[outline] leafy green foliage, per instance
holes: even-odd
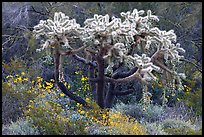
[[[193,92],[185,92],[183,96],[181,98],[182,101],[186,103],[186,104],[194,110],[196,115],[201,115],[202,113],[202,88],[199,88],[197,91]]]

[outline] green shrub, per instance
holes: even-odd
[[[202,135],[202,130],[197,130],[199,131],[195,130],[194,130],[190,128],[167,128],[169,129],[165,129],[164,131],[172,135]]]
[[[3,135],[40,135],[40,133],[38,129],[33,127],[33,124],[29,121],[27,120],[29,119],[19,119],[15,122],[11,122],[11,124],[7,125],[3,125],[2,132]]]
[[[6,95],[3,91],[2,98],[2,122],[3,124],[7,124],[11,122],[11,121],[15,121],[21,116],[22,112],[19,108],[20,106],[20,100],[17,99],[9,93],[7,94]],[[2,85],[4,86],[4,82]],[[11,88],[10,90],[12,90]],[[7,92],[9,92],[8,90]]]
[[[82,105],[78,104],[76,105],[79,107],[77,111],[78,113],[77,115],[76,111],[73,117],[73,114],[71,119],[80,119],[80,120],[85,122],[87,132],[92,135],[92,134],[113,135],[142,135],[146,134],[145,130],[141,124],[134,118],[121,113],[116,111],[112,109],[102,109],[98,106],[96,102],[94,102],[90,101],[89,104],[91,107],[91,109],[84,109]]]
[[[156,122],[154,123],[150,123],[146,122],[145,125],[146,130],[149,135],[168,135],[168,133],[167,133],[163,130],[162,125]]]
[[[115,106],[115,109],[121,112],[122,113],[124,113],[133,117],[141,121],[141,122],[144,121],[152,122],[160,120],[160,118],[164,112],[165,111],[163,107],[161,106],[151,104],[145,109],[147,110],[143,110],[143,105],[139,103],[137,104],[124,104],[120,103]]]
[[[180,119],[170,119],[168,118],[164,120],[163,121],[151,123],[145,122],[144,125],[146,129],[148,134],[153,135],[185,135],[198,135],[202,134],[202,129],[201,127],[198,131],[195,127],[197,126],[189,121],[185,121]]]
[[[2,82],[2,120],[4,124],[9,123],[12,119],[12,121],[16,121],[17,118],[22,115],[23,111],[28,104],[29,102],[29,100],[33,99],[37,96],[38,92],[38,91],[36,88],[34,91],[33,87],[34,83],[30,80],[29,79],[25,73],[26,72],[22,72],[13,76],[11,75],[6,76],[7,82]]]
[[[69,134],[73,135],[80,134],[86,134],[85,127],[85,123],[79,119],[75,121],[71,119],[72,113],[71,111],[73,111],[70,107],[70,99],[56,87],[52,87],[55,85],[50,81],[51,82],[47,82],[49,81],[43,82],[42,78],[38,77],[36,84],[33,86],[33,90],[37,90],[38,94],[33,100],[29,100],[29,104],[24,112],[24,116],[28,118],[33,120],[33,124],[37,127],[38,127],[41,133],[45,135],[64,135]]]
[[[84,122],[79,120],[75,121],[71,120],[70,115],[71,117],[71,113],[64,111],[68,111],[69,110],[64,110],[61,105],[51,101],[45,100],[42,99],[42,100],[35,101],[28,106],[28,110],[25,111],[25,116],[33,120],[33,124],[37,127],[39,127],[40,131],[45,135],[73,135],[86,134],[85,129],[85,124]],[[66,114],[70,113],[69,114],[69,115]]]
[[[90,136],[91,135],[118,135],[119,133],[119,131],[117,129],[108,127],[109,126],[103,126],[93,125],[89,127],[88,126],[87,130]]]
[[[198,88],[195,92],[188,92],[184,93],[184,95],[182,97],[182,101],[186,103],[189,107],[193,107],[192,108],[195,112],[196,115],[202,115],[202,88]]]
[[[175,135],[191,135],[200,134],[202,133],[198,130],[195,130],[195,125],[193,125],[190,121],[186,121],[179,119],[164,119],[166,120],[162,121],[162,124],[164,131],[170,134]]]
[[[170,128],[172,129],[177,128],[189,128],[194,129],[195,127],[190,121],[186,121],[179,119],[166,119],[162,121],[162,122],[163,129],[167,129]]]

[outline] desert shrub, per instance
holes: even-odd
[[[61,104],[57,103],[56,98],[57,96],[54,92],[52,96],[51,93],[47,95],[41,95],[35,100],[29,102],[31,102],[28,108],[25,112],[25,116],[33,120],[33,123],[37,128],[38,126],[43,135],[56,135],[73,134],[71,135],[78,134],[86,134],[84,125],[83,121],[78,120],[76,121],[72,121],[70,117],[71,116],[72,116],[70,112],[62,107]]]
[[[42,63],[40,63],[42,59],[34,60],[36,61],[32,60],[33,61],[26,60],[26,61],[19,58],[18,58],[14,57],[16,58],[11,58],[10,62],[6,63],[8,62],[2,61],[2,77],[3,81],[6,81],[6,76],[10,75],[14,75],[13,76],[22,73],[20,72],[25,72],[26,76],[31,79],[35,78],[35,77],[40,75],[42,66]]]
[[[181,120],[176,121],[176,119],[168,119],[162,122],[157,122],[151,123],[145,122],[144,127],[145,125],[146,130],[149,135],[198,135],[202,134],[201,129],[199,130],[195,130],[191,124],[191,123]]]
[[[82,72],[82,70],[78,70],[80,71],[76,71],[74,72],[75,76],[75,77],[71,83],[72,90],[75,92],[73,93],[75,93],[81,97],[84,98],[87,96],[92,96],[92,94],[90,92],[90,88],[88,80],[88,76],[87,78]]]
[[[187,132],[188,135],[202,135],[202,128],[199,130],[195,130],[189,129]]]
[[[146,134],[144,129],[138,122],[138,121],[130,116],[124,115],[119,112],[111,112],[109,116],[110,122],[109,120],[110,127],[117,129],[119,133],[117,134],[124,135],[144,135]]]
[[[7,125],[3,125],[2,132],[3,135],[40,135],[40,134],[39,130],[35,127],[34,128],[32,122],[27,119],[19,119],[15,122],[11,122],[11,124]]]
[[[146,109],[147,110],[142,109],[144,108],[142,104],[138,103],[139,104],[124,104],[120,103],[115,106],[115,109],[121,112],[122,113],[129,115],[137,119],[142,122],[143,121],[147,121],[151,122],[155,121],[160,120],[161,117],[165,111],[165,110],[162,106],[150,104]]]
[[[64,116],[60,114],[64,110],[57,105],[52,104],[52,105],[49,103],[43,103],[37,107],[33,107],[31,106],[29,110],[26,112],[25,112],[27,117],[31,118],[33,121],[35,126],[39,128],[43,135],[59,135],[72,134],[70,135],[78,134],[82,134],[86,133],[82,131],[82,129],[84,125],[84,123],[80,123],[80,121],[73,123],[69,118],[69,116]]]
[[[165,114],[164,112],[161,118],[161,120],[170,119],[179,119],[183,121],[189,121],[193,124],[198,128],[200,128],[200,122],[202,122],[202,120],[201,116],[196,116],[195,113],[192,108],[185,104],[187,103],[180,101],[179,103],[178,101],[174,107],[166,107],[165,110]]]
[[[164,132],[166,132],[172,135],[202,135],[202,130],[197,131],[190,128],[171,128],[173,129],[169,128],[164,130],[166,131]]]
[[[54,80],[48,81],[44,81],[43,83],[43,79],[39,77],[36,82],[33,86],[33,90],[38,90],[38,94],[33,100],[29,100],[29,105],[25,108],[27,108],[24,112],[24,116],[28,118],[33,120],[33,124],[37,127],[38,127],[41,133],[45,135],[56,135],[73,134],[71,135],[78,134],[86,134],[85,127],[85,123],[79,119],[75,121],[71,119],[73,115],[71,111],[73,111],[71,106],[71,102],[69,98],[56,87],[54,87],[54,83],[53,85]],[[67,83],[64,84],[70,89],[70,85]],[[74,104],[73,101],[72,104]]]
[[[199,128],[196,127],[195,123],[193,123],[190,121],[185,121],[184,119],[176,118],[178,119],[172,118],[166,118],[165,120],[161,121],[154,122],[152,123],[146,122],[144,123],[144,127],[145,127],[148,134],[153,135],[185,135],[197,135],[203,133],[201,132],[202,128],[201,127]]]
[[[21,72],[21,73],[14,75],[7,75],[6,77],[6,81],[2,81],[2,119],[4,124],[9,123],[11,120],[14,121],[20,116],[27,105],[30,99],[35,98],[37,95],[37,90],[32,90],[32,83],[25,73],[26,72]]]
[[[110,130],[112,130],[108,127],[102,127],[94,126],[95,125],[88,127],[87,130],[90,135],[110,135]]]
[[[197,115],[202,115],[202,88],[198,88],[195,92],[188,92],[190,91],[185,92],[181,98],[182,101],[184,102],[190,107],[194,110],[196,116]]]
[[[6,76],[10,74],[12,75],[17,74],[23,71],[25,72],[25,67],[24,69],[25,63],[23,62],[24,61],[17,58],[12,58],[14,59],[11,59],[9,63],[7,63],[4,61],[2,61],[2,69],[3,67],[2,72],[3,72],[2,78],[5,82],[6,79]]]
[[[2,96],[2,122],[3,124],[7,124],[11,122],[12,121],[16,121],[18,117],[20,117],[22,113],[23,112],[19,109],[20,105],[19,100],[16,100],[16,98],[6,95]]]
[[[192,125],[190,121],[186,121],[179,119],[164,119],[166,120],[162,121],[162,125],[164,129],[171,128],[191,128],[193,129],[196,128]]]
[[[145,130],[138,122],[135,118],[126,115],[111,109],[102,109],[98,106],[96,102],[92,101],[88,98],[86,98],[86,100],[89,104],[91,108],[92,109],[88,109],[77,103],[77,110],[78,114],[75,113],[74,117],[77,117],[74,119],[79,119],[85,122],[86,124],[86,130],[89,134],[93,135],[91,134],[114,135],[141,135],[146,134],[145,131]],[[73,115],[72,118],[73,120]]]
[[[184,87],[184,91],[177,97],[178,101],[183,102],[194,111],[195,116],[203,115],[202,114],[202,73],[197,70],[195,70],[192,72],[191,73],[187,71],[191,71],[193,70],[189,69],[193,67],[190,65],[186,65],[185,68],[188,73],[192,75],[190,75],[189,74],[188,79],[185,80],[183,85]]]
[[[145,122],[144,126],[145,124],[145,128],[148,134],[151,135],[168,135],[168,133],[167,133],[163,130],[162,125],[156,122],[152,123]]]
[[[164,131],[170,134],[175,135],[189,135],[189,134],[193,135],[197,134],[201,134],[202,133],[198,130],[195,130],[195,126],[196,125],[192,124],[192,122],[179,119],[165,119],[166,120],[162,121],[162,124]]]
[[[3,90],[2,97],[2,122],[3,124],[7,124],[11,122],[12,121],[16,121],[18,117],[20,117],[22,113],[23,112],[19,109],[20,105],[20,100],[16,99],[10,92],[10,91],[14,89],[10,88],[9,87],[9,86],[3,82],[2,81],[2,89],[3,89],[2,92]],[[6,95],[5,92],[5,90],[3,88],[7,88],[6,87],[10,90],[7,90],[6,92],[8,92]]]
[[[108,124],[104,124],[106,123],[102,120],[104,119],[98,121],[87,128],[87,131],[92,135],[145,135],[146,133],[144,127],[137,122],[136,119],[133,118],[129,116],[123,115],[118,112],[113,112],[112,110],[109,114],[108,119]]]
[[[64,109],[68,110],[72,108],[75,102],[71,102],[69,98],[56,87],[54,87],[54,80],[49,81],[45,81],[42,77],[36,77],[33,79],[28,78],[26,72],[22,72],[19,74],[6,76],[6,82],[3,82],[3,98],[3,102],[4,106],[3,111],[3,115],[4,123],[8,123],[8,121],[14,120],[18,118],[18,110],[21,115],[24,111],[24,116],[33,120],[35,126],[38,127],[43,134],[86,134],[86,132],[82,130],[85,124],[79,120],[73,121],[67,117],[68,113],[61,114]],[[88,83],[86,82],[87,78],[83,75],[79,77],[80,82],[77,86],[81,86],[77,94],[83,94],[85,98],[85,94],[84,94],[89,87]],[[58,115],[63,117],[62,119],[66,119],[62,124],[54,118]],[[70,89],[72,84],[64,82],[64,84]],[[49,108],[46,112],[44,108]],[[51,116],[47,119],[48,114]],[[40,116],[43,119],[39,119]],[[42,127],[43,122],[45,122],[43,126]],[[10,108],[14,107],[14,109]],[[10,111],[7,110],[12,110]]]

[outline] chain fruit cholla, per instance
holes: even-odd
[[[107,14],[103,16],[95,14],[93,18],[89,18],[84,21],[84,25],[83,27],[78,24],[75,19],[71,19],[62,12],[58,12],[54,14],[54,20],[49,19],[44,21],[42,19],[39,24],[34,27],[34,33],[36,37],[44,40],[42,45],[39,51],[50,48],[54,48],[55,60],[55,78],[61,90],[72,99],[82,104],[87,105],[86,101],[78,96],[72,94],[63,84],[63,56],[72,56],[79,61],[89,65],[90,70],[89,79],[92,86],[91,89],[95,96],[96,101],[101,108],[107,107],[111,107],[114,99],[116,95],[126,95],[131,93],[135,90],[130,89],[126,91],[116,91],[116,85],[126,83],[133,80],[139,80],[144,85],[150,84],[151,80],[157,81],[156,73],[167,77],[170,74],[174,80],[178,82],[177,88],[181,90],[181,78],[186,78],[183,73],[176,72],[177,65],[182,57],[179,52],[185,53],[185,49],[181,48],[179,43],[176,43],[176,35],[173,30],[166,31],[154,26],[154,22],[158,22],[159,18],[152,14],[151,10],[148,10],[146,15],[144,15],[146,11],[134,9],[131,13],[130,11],[120,13],[121,18],[111,17]],[[75,44],[71,44],[78,39],[82,42],[81,48]],[[77,53],[82,52],[86,53],[86,57],[80,57]],[[95,71],[98,77],[92,76]],[[126,71],[124,73],[124,67]]]

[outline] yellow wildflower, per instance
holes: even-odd
[[[83,74],[81,80],[82,82],[87,80],[88,78],[83,76]]]
[[[47,89],[51,89],[53,86],[54,85],[50,85],[45,87]]]
[[[80,73],[79,72],[75,72],[76,75]]]
[[[43,87],[40,82],[38,85],[38,88],[42,88]]]
[[[48,82],[46,82],[46,85],[54,85],[52,83]]]
[[[62,97],[66,95],[63,93],[61,93],[60,96],[62,96]]]
[[[80,103],[77,103],[76,106],[80,106]]]
[[[85,112],[83,110],[79,113],[81,114],[84,114]]]
[[[9,78],[13,78],[13,76],[11,75],[6,76],[7,80]]]
[[[90,99],[88,98],[84,99],[88,102]]]
[[[102,118],[105,119],[106,117],[105,113],[104,115],[103,113]]]
[[[21,75],[25,75],[25,72],[21,72]]]
[[[50,79],[51,82],[54,82],[54,79]]]
[[[85,81],[86,80],[83,76],[81,79],[81,81]]]
[[[47,93],[51,93],[51,90],[50,89],[46,90],[49,92]]]
[[[47,84],[45,85],[49,85],[44,88],[46,89],[51,89],[53,87],[53,83],[48,82],[44,82]]]
[[[67,82],[64,82],[64,85],[67,86]]]
[[[33,103],[33,100],[29,100],[30,103]]]
[[[90,86],[88,85],[87,89],[90,90]]]
[[[21,76],[20,78],[19,76],[16,80],[21,82],[22,80]]]
[[[28,78],[24,78],[23,81],[28,81]]]
[[[37,78],[37,82],[41,82],[43,79],[44,78],[38,77]]]
[[[71,87],[69,83],[67,87],[68,87],[69,90]]]
[[[154,86],[151,87],[154,88]]]

